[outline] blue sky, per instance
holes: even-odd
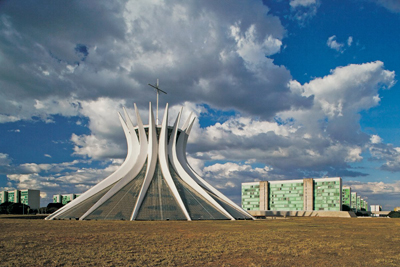
[[[400,4],[397,0],[356,0],[340,1],[306,0],[224,1],[106,1],[7,1],[0,2],[0,190],[34,188],[42,191],[42,205],[49,203],[54,193],[82,193],[117,169],[126,155],[126,142],[116,114],[125,106],[133,118],[133,103],[137,104],[143,117],[147,119],[148,103],[155,102],[155,93],[147,84],[160,79],[160,87],[169,93],[160,97],[160,106],[170,105],[171,121],[183,105],[186,118],[193,111],[198,118],[189,139],[188,156],[191,165],[207,180],[236,202],[240,203],[240,186],[242,182],[339,176],[371,204],[379,204],[388,210],[400,205],[400,163],[399,90]]]

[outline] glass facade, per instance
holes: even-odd
[[[142,204],[140,207],[136,220],[184,220],[186,219],[184,214],[173,195],[161,171],[159,162],[157,162],[156,169]]]
[[[356,206],[358,211],[361,210],[361,196],[358,196],[357,194],[357,199]]]
[[[59,194],[57,195],[53,195],[53,203],[62,203],[64,205],[68,204],[70,202],[80,196],[80,194]]]
[[[137,176],[137,177],[123,187],[106,201],[85,218],[88,219],[94,219],[117,220],[130,220],[133,210],[135,204],[143,182],[145,174],[147,164],[144,164],[143,168]]]
[[[218,210],[207,200],[199,193],[182,180],[179,176],[174,170],[170,163],[170,172],[179,194],[192,220],[211,220],[218,219],[225,220],[230,219]]]
[[[259,183],[249,183],[247,184],[242,184],[242,208],[245,210],[254,210],[252,211],[260,210],[260,187]]]
[[[285,211],[299,211],[304,209],[304,199],[303,192],[304,190],[302,182],[295,182],[293,183],[289,182],[281,183],[270,183],[269,188],[270,195],[269,196],[269,204],[270,210]]]
[[[350,187],[346,187],[342,188],[342,181],[340,177],[334,178],[324,178],[316,179],[308,178],[300,180],[269,181],[242,183],[242,208],[251,211],[267,210],[278,211],[297,211],[310,210],[333,211],[342,211],[342,204],[350,206],[357,201],[353,202],[352,198],[354,197]],[[261,189],[264,184],[267,189]],[[364,202],[363,206],[367,205]]]
[[[25,191],[21,191],[20,198],[20,202],[23,204],[28,205],[29,195],[27,190],[23,190]]]
[[[348,207],[350,210],[351,206],[351,188],[349,187],[343,187],[342,190],[342,205],[344,205]]]
[[[32,209],[36,209],[40,208],[40,190],[26,189],[22,190],[16,190],[4,191],[0,191],[0,203],[8,202],[17,203],[21,203],[25,205],[27,205]]]
[[[357,210],[357,193],[355,192],[351,192],[351,209],[356,212]]]
[[[0,203],[8,202],[8,192],[6,191],[1,191],[0,194]]]

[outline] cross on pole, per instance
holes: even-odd
[[[159,79],[157,79],[157,81],[156,86],[149,84],[148,85],[156,89],[157,93],[157,100],[156,115],[156,123],[158,126],[159,122],[158,115],[158,111],[159,95],[160,91],[165,94],[167,94],[167,93],[159,88]]]

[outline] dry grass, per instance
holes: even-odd
[[[27,219],[0,219],[0,266],[153,266],[157,265],[180,266],[398,266],[400,262],[400,219],[370,218],[366,219],[356,218],[291,218],[283,220],[235,221],[210,221],[176,222],[172,221],[154,222],[102,221],[50,221]]]

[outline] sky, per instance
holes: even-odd
[[[382,205],[385,211],[400,205],[400,118],[399,114],[400,85],[397,81],[400,68],[400,2],[396,0],[317,0],[211,1],[139,0],[87,1],[2,0],[0,4],[0,190],[23,189],[41,189],[41,206],[47,205],[55,193],[82,193],[115,171],[127,155],[126,141],[117,115],[125,106],[135,124],[133,103],[137,104],[144,123],[148,122],[149,101],[155,106],[156,93],[148,84],[155,84],[159,78],[161,89],[168,93],[160,95],[160,118],[169,102],[170,126],[183,106],[183,122],[193,111],[197,118],[190,136],[187,151],[189,162],[201,176],[239,205],[241,182],[331,177],[342,176],[343,184],[350,186],[370,204]]]

